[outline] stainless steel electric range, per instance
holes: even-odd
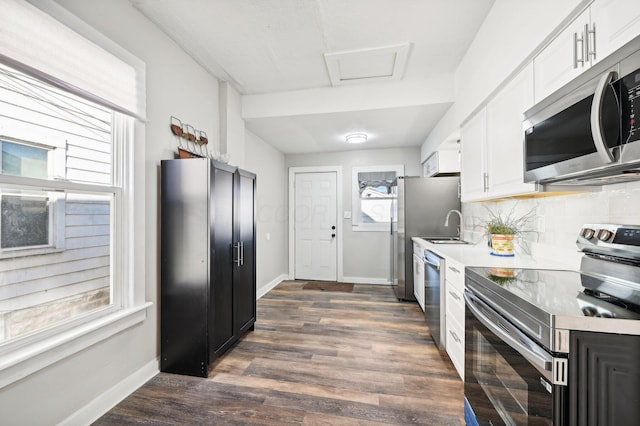
[[[580,231],[577,244],[584,254],[580,271],[528,269],[488,268],[466,267],[465,417],[467,425],[526,425],[610,425],[637,424],[640,413],[640,226],[588,224]]]

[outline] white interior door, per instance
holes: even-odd
[[[313,172],[311,173],[296,173],[294,189],[295,193],[294,210],[295,256],[295,279],[304,279],[337,281],[337,195],[337,181],[335,172]]]

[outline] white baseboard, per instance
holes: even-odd
[[[257,289],[257,299],[260,299],[262,297],[284,280],[288,280],[290,275],[286,274],[282,274],[276,278],[265,285]]]
[[[390,285],[389,280],[384,278],[378,278],[356,277],[348,277],[344,276],[342,282],[348,283],[361,284],[384,285]]]
[[[59,425],[68,426],[93,423],[99,418],[153,377],[159,373],[159,359],[154,359],[138,370],[114,386],[62,421]]]

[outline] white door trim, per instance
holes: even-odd
[[[289,193],[288,201],[289,249],[289,278],[295,279],[295,238],[294,225],[295,213],[294,209],[295,203],[295,193],[294,189],[295,175],[298,173],[336,172],[336,210],[337,258],[337,279],[340,283],[344,281],[343,270],[343,235],[344,229],[342,216],[343,206],[343,189],[342,166],[310,166],[306,167],[289,167],[288,191]]]

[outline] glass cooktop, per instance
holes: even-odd
[[[575,271],[555,270],[474,267],[468,269],[470,275],[486,289],[530,314],[546,322],[550,321],[549,317],[590,317],[632,319],[640,319],[640,283],[630,283]],[[493,299],[495,304],[500,300]]]

